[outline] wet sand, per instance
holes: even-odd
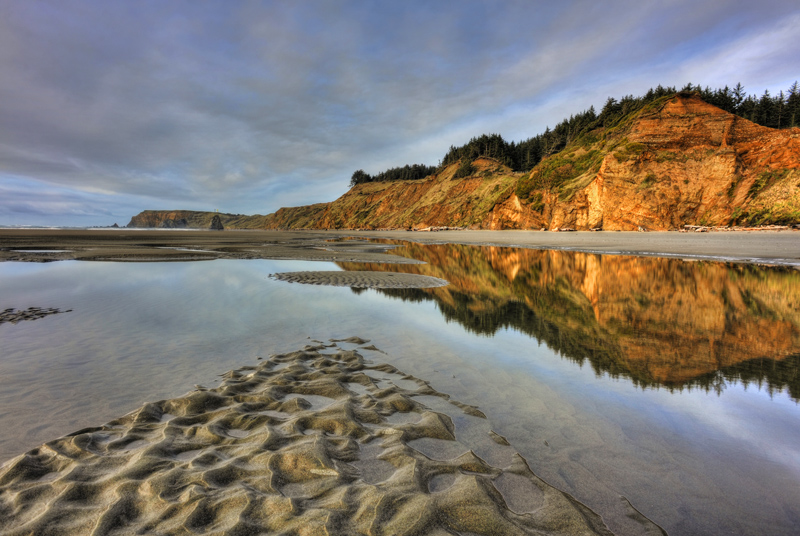
[[[432,288],[445,286],[449,283],[443,279],[425,275],[393,272],[369,271],[303,271],[301,272],[287,272],[270,274],[270,277],[276,280],[294,283],[348,287],[353,288]]]
[[[319,340],[299,351],[269,357],[260,364],[228,372],[218,388],[199,387],[182,397],[149,403],[121,418],[56,439],[7,462],[0,469],[0,533],[9,535],[139,533],[168,534],[432,534],[610,534],[599,516],[573,498],[549,485],[533,474],[524,458],[493,430],[479,408],[462,404],[390,365],[371,363],[360,352],[379,357],[383,354],[368,342],[357,337],[323,343]],[[642,532],[661,533],[657,527],[639,515]]]
[[[452,231],[430,232],[380,231],[270,231],[140,230],[126,229],[104,230],[36,230],[0,229],[0,260],[43,262],[61,260],[124,261],[192,261],[222,258],[245,259],[282,259],[357,262],[412,263],[417,261],[387,254],[391,246],[366,242],[370,239],[406,240],[424,243],[455,243],[481,245],[512,246],[541,249],[560,249],[612,254],[657,256],[795,265],[800,265],[800,231],[757,231],[696,233],[668,232],[555,232],[529,231]],[[365,240],[345,240],[349,237],[358,237]]]
[[[557,232],[535,231],[462,231],[419,232],[386,231],[354,232],[352,236],[406,240],[423,243],[448,243],[489,246],[510,246],[539,249],[559,249],[604,254],[667,257],[694,259],[727,260],[737,262],[754,262],[766,264],[779,264],[800,265],[800,231],[793,230],[775,231],[691,232],[666,231],[662,232]]]

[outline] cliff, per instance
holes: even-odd
[[[268,217],[267,224],[268,228],[321,228],[325,229],[354,228],[378,229],[383,228],[407,228],[437,226],[450,226],[457,227],[473,225],[477,223],[486,228],[504,228],[493,223],[494,214],[513,194],[514,187],[520,175],[513,173],[510,169],[491,159],[479,158],[472,163],[476,170],[471,177],[454,179],[458,164],[454,164],[425,179],[414,181],[376,182],[357,185],[334,202],[293,208],[283,208]]]
[[[679,95],[652,104],[609,131],[590,133],[560,153],[542,162],[517,188],[518,194],[535,200],[539,194],[545,201],[540,213],[550,229],[569,227],[580,229],[636,230],[640,227],[656,230],[675,229],[687,224],[706,225],[793,223],[800,221],[800,129],[778,130],[762,127],[706,103],[696,95]],[[565,176],[559,187],[547,189],[548,179],[566,168]]]
[[[670,230],[689,225],[800,224],[800,128],[779,130],[763,127],[704,102],[696,93],[678,93],[650,103],[609,126],[581,133],[561,151],[546,157],[528,173],[515,172],[494,159],[482,157],[474,161],[471,175],[457,179],[458,161],[421,180],[359,183],[333,202],[281,209],[271,215],[248,217],[220,214],[225,228],[300,228],[345,229],[418,228],[433,226],[466,227],[485,229]],[[212,213],[146,211],[133,219],[128,226],[158,226],[170,218],[186,218],[189,227],[208,227]]]
[[[126,227],[133,228],[191,228],[210,229],[216,216],[221,224],[224,228],[264,228],[265,217],[260,215],[252,216],[212,212],[192,211],[181,210],[171,211],[145,210],[132,218]]]
[[[681,228],[685,225],[708,225],[800,223],[800,129],[778,130],[766,128],[707,104],[694,94],[678,94],[657,101],[633,113],[611,128],[601,128],[581,135],[560,152],[544,159],[529,173],[515,173],[491,159],[483,158],[474,161],[475,172],[467,178],[454,179],[457,162],[424,180],[359,184],[332,203],[281,209],[265,219],[268,228],[408,228],[434,226],[467,226],[484,229],[547,229],[664,230]]]

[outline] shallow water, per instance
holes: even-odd
[[[184,394],[196,385],[215,386],[224,371],[257,362],[257,357],[296,349],[310,341],[359,335],[387,353],[362,350],[366,358],[391,364],[487,414],[492,430],[507,438],[540,477],[591,506],[620,534],[636,531],[622,497],[672,534],[792,534],[800,520],[800,372],[800,274],[794,270],[658,259],[512,249],[414,245],[394,251],[429,262],[413,266],[346,264],[347,269],[402,271],[443,277],[452,283],[442,289],[365,291],[284,283],[267,278],[274,272],[338,269],[333,264],[290,261],[215,261],[199,263],[0,263],[0,309],[57,308],[69,312],[0,327],[0,460],[5,460],[50,439],[109,420],[150,401]],[[470,417],[458,426],[469,432]]]

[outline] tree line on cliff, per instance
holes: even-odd
[[[461,162],[456,178],[472,174],[471,162],[480,157],[492,158],[518,172],[528,172],[545,157],[560,151],[580,135],[598,128],[610,128],[618,124],[624,117],[659,99],[681,92],[697,92],[703,100],[724,110],[763,126],[780,129],[800,126],[800,89],[796,80],[786,92],[782,91],[772,96],[767,89],[761,96],[747,94],[742,85],[714,89],[688,84],[679,90],[672,86],[651,88],[642,96],[627,95],[619,99],[609,97],[598,115],[594,106],[559,122],[553,129],[548,128],[542,133],[521,142],[508,142],[499,134],[484,134],[459,147],[451,146],[438,166],[428,166],[420,164],[389,169],[373,176],[361,170],[354,172],[349,186],[371,182],[388,182],[402,180],[420,180],[453,163]]]

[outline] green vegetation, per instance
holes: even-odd
[[[776,181],[781,179],[789,173],[790,169],[782,169],[784,170],[768,171],[762,172],[750,187],[748,191],[747,197],[750,198],[757,196],[760,192]]]
[[[473,174],[476,170],[472,163],[471,159],[463,158],[453,178],[464,178],[469,176]]]
[[[527,200],[532,198],[537,190],[544,190],[557,189],[572,180],[579,177],[589,171],[595,173],[599,170],[603,157],[602,151],[595,149],[588,151],[581,149],[577,151],[562,152],[546,159],[537,166],[531,174],[518,180],[516,188],[516,194],[520,199]]]
[[[516,178],[515,194],[541,214],[544,208],[545,191],[555,194],[562,200],[567,200],[588,184],[600,168],[604,156],[610,152],[620,161],[640,159],[649,149],[643,144],[629,142],[626,137],[629,127],[639,118],[658,111],[667,102],[679,94],[694,93],[710,104],[764,126],[775,128],[800,127],[800,90],[796,81],[786,92],[781,91],[773,97],[767,90],[761,96],[747,95],[741,84],[714,90],[688,84],[682,88],[657,86],[638,97],[627,95],[619,99],[609,97],[598,114],[593,107],[563,120],[552,129],[520,142],[508,142],[499,134],[484,134],[459,147],[451,146],[438,166],[416,165],[390,169],[373,176],[359,169],[351,178],[351,186],[369,182],[419,180],[441,171],[447,166],[458,164],[454,180],[473,176],[478,172],[472,164],[476,158],[491,158],[499,163],[494,170],[487,169],[480,175],[489,181],[503,166],[523,175]],[[738,209],[733,222],[752,224],[788,223],[800,221],[800,207],[793,201],[769,208]],[[704,157],[700,151],[657,151],[646,156],[660,163],[668,161],[683,162]],[[772,172],[761,175],[748,191],[748,198],[752,199],[783,177],[782,172]],[[643,190],[655,184],[660,178],[650,173],[638,187]],[[733,199],[739,180],[732,182],[727,192],[728,198]],[[487,191],[490,200],[496,200],[496,190]]]
[[[358,184],[373,182],[389,182],[405,180],[419,180],[431,175],[437,171],[436,167],[419,164],[415,164],[390,169],[373,176],[368,174],[362,170],[358,170],[352,174],[350,185],[352,187]]]
[[[638,189],[641,190],[649,188],[659,180],[655,173],[651,172],[648,172],[643,181],[639,184]]]

